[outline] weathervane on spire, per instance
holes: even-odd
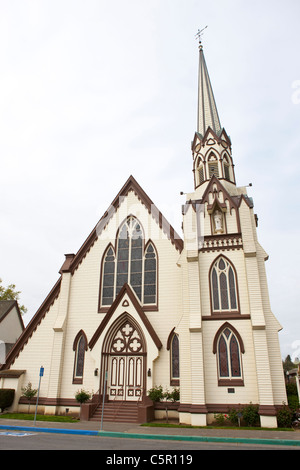
[[[204,33],[204,30],[209,26],[207,26],[201,30],[198,29],[198,31],[195,37],[196,37],[196,38],[199,42],[199,48],[202,48],[202,44],[201,40]]]

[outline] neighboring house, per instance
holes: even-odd
[[[22,318],[18,305],[17,301],[13,300],[7,300],[3,301],[0,301],[0,363],[5,363],[6,356],[14,345],[22,333],[25,327]]]
[[[179,422],[195,425],[205,425],[213,420],[214,413],[227,413],[229,408],[253,403],[259,405],[261,426],[277,427],[276,410],[287,401],[278,334],[281,327],[271,311],[264,263],[269,258],[257,240],[257,220],[252,199],[248,197],[246,188],[237,186],[230,137],[221,125],[201,45],[199,56],[199,83],[198,124],[192,145],[191,181],[195,190],[186,196],[186,202],[182,209],[183,221],[183,239],[177,234],[134,178],[130,176],[105,213],[76,254],[67,254],[57,282],[10,353],[0,373],[4,388],[14,386],[16,390],[16,408],[23,409],[25,403],[18,390],[30,381],[36,388],[40,366],[45,367],[38,402],[45,413],[73,412],[79,409],[74,397],[79,387],[94,392],[93,403],[101,401],[103,389],[108,403],[148,408],[147,391],[156,385],[165,388],[180,387]],[[265,197],[272,208],[273,202],[266,188]],[[172,194],[166,194],[164,204],[168,199],[172,204]]]

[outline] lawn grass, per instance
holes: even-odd
[[[37,421],[56,422],[62,422],[73,423],[78,422],[78,419],[74,418],[70,416],[65,416],[45,415],[41,415],[37,414],[36,419]],[[0,418],[7,419],[25,420],[32,421],[34,420],[34,414],[20,413],[3,413],[5,414],[0,414]]]
[[[200,429],[216,429],[239,430],[252,430],[256,431],[260,430],[265,431],[294,431],[294,429],[292,428],[272,428],[252,427],[248,427],[240,426],[242,427],[226,426],[196,426],[180,424],[167,423],[163,423],[149,422],[151,423],[147,423],[141,424],[141,426],[150,427],[158,427],[177,428]]]

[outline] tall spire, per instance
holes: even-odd
[[[198,119],[197,130],[203,137],[208,127],[209,127],[218,135],[221,130],[221,125],[217,109],[209,76],[207,68],[203,51],[203,47],[200,39],[199,46],[199,72],[198,105]]]

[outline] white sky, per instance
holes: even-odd
[[[208,24],[203,40],[205,55],[221,121],[232,140],[237,185],[254,184],[247,192],[254,199],[255,211],[259,217],[258,239],[270,256],[267,267],[272,310],[284,328],[280,334],[282,356],[300,356],[299,306],[300,302],[299,250],[300,230],[299,206],[297,201],[300,175],[300,67],[299,63],[300,31],[300,0],[263,0],[248,2],[244,0],[19,0],[0,0],[0,228],[0,275],[4,285],[15,283],[28,310],[25,321],[32,317],[58,278],[65,253],[76,253],[131,173],[180,234],[182,197],[178,193],[193,191],[192,161],[190,147],[196,128],[198,51],[195,33]]]

